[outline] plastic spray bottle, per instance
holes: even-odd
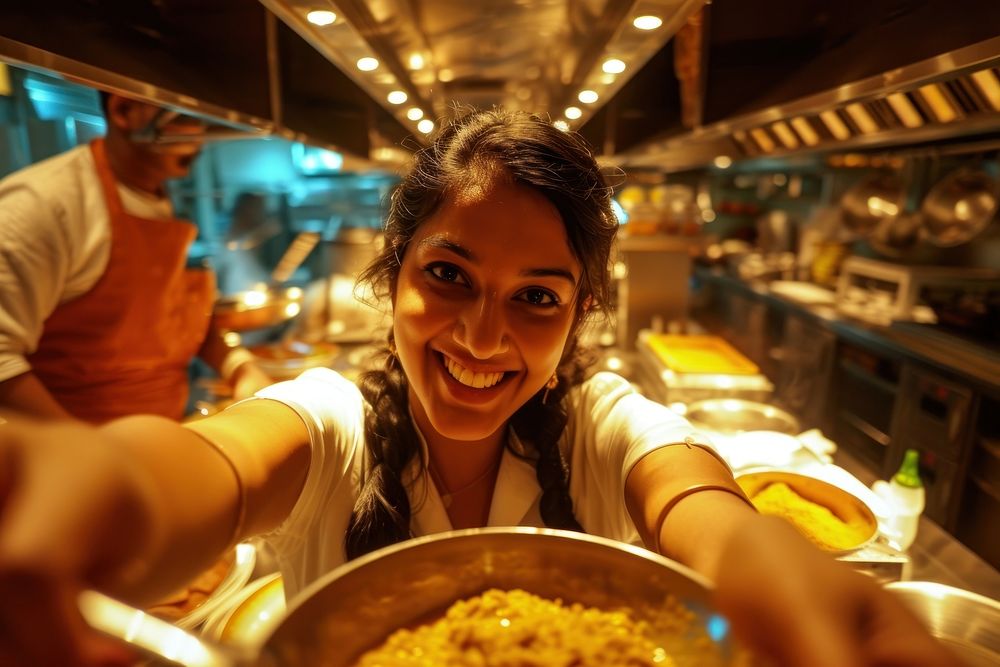
[[[920,515],[925,507],[925,490],[919,475],[919,451],[909,448],[905,453],[901,466],[889,482],[877,482],[873,489],[889,506],[894,515],[889,520],[888,537],[898,545],[899,549],[905,551],[912,545],[917,533]]]

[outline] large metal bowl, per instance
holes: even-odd
[[[740,659],[710,601],[710,584],[695,572],[644,549],[580,533],[530,528],[487,528],[449,532],[408,541],[353,561],[312,584],[289,603],[289,615],[265,642],[264,653],[277,664],[340,666],[351,664],[361,653],[380,644],[393,631],[433,617],[458,600],[474,596],[489,588],[522,589],[541,596],[605,609],[630,608],[639,619],[652,619],[663,612],[668,597],[673,597],[693,613],[687,634],[664,638],[664,646],[680,666],[734,665]]]
[[[303,290],[298,287],[278,288],[263,286],[223,297],[217,300],[213,308],[213,316],[216,326],[225,331],[243,332],[277,325],[298,315],[302,308]]]
[[[899,597],[907,607],[917,615],[931,633],[955,653],[969,667],[994,667],[1000,663],[1000,602],[974,593],[942,584],[922,581],[888,583],[886,588]]]

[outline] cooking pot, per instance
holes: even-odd
[[[882,172],[864,178],[846,191],[840,202],[841,218],[846,228],[861,235],[869,235],[884,219],[895,217],[903,208],[905,196],[904,188],[898,176],[891,172]]]
[[[607,539],[568,531],[518,527],[462,530],[413,539],[351,561],[313,583],[290,602],[287,615],[261,644],[259,651],[214,646],[91,590],[81,596],[81,609],[91,626],[184,665],[221,665],[312,666],[337,667],[350,665],[364,652],[379,645],[392,631],[432,619],[455,601],[477,595],[488,588],[522,589],[540,596],[606,609],[630,608],[638,620],[661,617],[670,596],[689,610],[689,622],[680,623],[676,635],[657,638],[679,666],[747,665],[748,654],[730,639],[725,622],[710,607],[710,583],[692,570],[646,550]]]
[[[213,317],[217,326],[225,331],[241,332],[268,327],[284,322],[296,316],[302,310],[303,290],[296,286],[286,288],[263,285],[218,299],[213,308]]]
[[[932,187],[921,205],[921,211],[925,233],[931,243],[943,247],[956,246],[970,241],[990,224],[1000,207],[1000,182],[984,170],[970,167],[960,167]]]

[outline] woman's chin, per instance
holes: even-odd
[[[505,425],[507,419],[497,419],[491,416],[470,414],[460,415],[435,415],[430,417],[432,425],[439,435],[450,440],[461,441],[480,441],[489,438]]]

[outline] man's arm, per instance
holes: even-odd
[[[0,412],[10,412],[41,419],[67,419],[72,417],[52,395],[33,372],[29,371],[0,382]]]
[[[216,371],[222,379],[232,387],[234,399],[239,400],[251,396],[257,391],[276,381],[259,368],[250,352],[242,346],[234,346],[227,343],[224,334],[213,321],[200,350],[198,356]]]

